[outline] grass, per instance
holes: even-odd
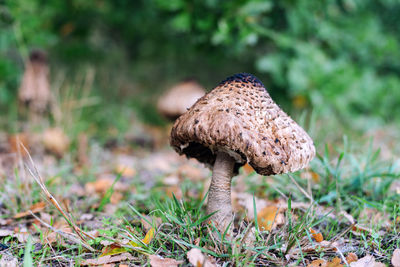
[[[122,201],[116,205],[119,211],[114,214],[108,214],[103,210],[110,202],[110,198],[117,182],[121,180],[121,174],[116,174],[115,179],[104,195],[93,202],[101,203],[96,211],[88,207],[84,210],[76,209],[69,211],[78,217],[81,212],[89,211],[97,218],[103,218],[100,235],[90,242],[91,246],[100,251],[102,240],[129,240],[135,242],[144,238],[146,232],[143,228],[143,220],[148,220],[147,215],[160,220],[157,225],[149,221],[157,230],[154,239],[148,244],[140,244],[141,248],[127,248],[134,256],[136,265],[148,262],[147,254],[155,254],[170,258],[186,261],[186,253],[192,248],[198,248],[203,252],[211,256],[222,265],[235,265],[240,266],[269,264],[274,265],[287,264],[287,255],[291,255],[292,264],[305,265],[312,259],[337,255],[334,251],[321,247],[314,239],[310,232],[311,228],[321,233],[326,240],[340,240],[350,245],[352,251],[361,256],[371,253],[384,262],[389,262],[392,251],[400,245],[398,223],[387,226],[383,225],[388,222],[397,222],[400,215],[399,195],[389,190],[391,183],[399,177],[398,169],[392,163],[379,161],[379,151],[373,151],[369,144],[365,153],[358,153],[349,149],[348,144],[341,147],[327,148],[313,162],[309,170],[291,175],[298,187],[287,174],[272,177],[272,181],[264,179],[253,173],[249,175],[242,174],[238,179],[246,179],[247,189],[258,198],[266,197],[286,199],[285,224],[271,231],[259,231],[258,227],[252,228],[257,222],[243,220],[246,216],[246,211],[238,211],[236,224],[237,234],[231,241],[219,232],[220,243],[212,233],[215,229],[203,223],[207,218],[204,207],[205,198],[197,195],[190,197],[185,188],[196,187],[196,182],[188,180],[183,188],[182,198],[168,197],[156,187],[149,188],[139,179],[132,179],[130,186],[136,188],[136,194],[144,194],[145,198],[126,192]],[[4,237],[0,241],[8,247],[6,251],[20,259],[48,264],[57,254],[57,262],[62,265],[72,261],[76,264],[88,257],[97,257],[101,252],[88,252],[82,245],[62,242],[49,245],[45,243],[44,232],[52,231],[35,224],[36,230],[32,230],[33,236],[39,236],[43,247],[39,250],[31,250],[27,247],[21,249],[21,243],[14,238]],[[339,215],[345,211],[369,230],[358,232],[349,230],[353,225]],[[375,213],[387,214],[380,223],[372,223],[363,217],[369,215],[362,212],[369,208]],[[16,198],[10,203],[21,203],[19,194],[7,195],[13,183],[5,182],[2,186],[2,198]],[[59,197],[65,194],[58,184],[49,179],[46,184],[50,191],[54,191]],[[293,203],[311,203],[299,186],[313,196],[313,203],[307,207],[295,208]],[[14,212],[27,208],[5,206],[6,214],[1,217],[6,218]],[[318,182],[302,178],[306,172],[317,174]],[[54,208],[47,209],[55,220],[61,220]],[[14,225],[28,225],[32,223],[25,219],[13,222]],[[40,202],[39,193],[31,196],[31,202]],[[74,182],[73,178],[68,181],[62,181],[63,187]],[[253,229],[251,241],[245,240],[250,230]],[[157,176],[157,183],[161,184],[165,176]],[[31,185],[32,192],[38,192],[37,185]],[[89,232],[84,223],[80,226]],[[258,187],[263,190],[251,190]],[[322,213],[317,207],[323,208]],[[19,176],[19,172],[14,173]]]
[[[393,250],[400,247],[400,193],[393,187],[399,180],[400,172],[399,163],[382,157],[379,149],[374,148],[373,142],[357,135],[326,140],[320,137],[316,141],[319,153],[308,169],[289,175],[262,177],[255,173],[241,173],[233,182],[233,188],[236,217],[234,224],[235,234],[232,238],[204,223],[208,217],[205,213],[205,199],[210,173],[200,164],[177,157],[166,144],[159,146],[148,146],[130,141],[124,137],[126,132],[132,135],[146,133],[146,127],[131,113],[121,114],[122,119],[110,122],[109,109],[99,113],[94,112],[92,107],[84,107],[88,113],[68,108],[58,120],[69,125],[65,130],[71,138],[71,149],[59,160],[39,149],[41,144],[34,144],[37,154],[32,154],[33,160],[44,178],[43,185],[59,202],[66,215],[65,217],[47,201],[46,208],[30,216],[14,219],[15,214],[29,210],[31,205],[45,200],[48,196],[19,163],[22,155],[14,155],[8,168],[0,177],[0,228],[10,232],[0,236],[0,257],[10,256],[27,266],[34,265],[78,266],[88,258],[97,259],[105,249],[110,249],[110,242],[131,255],[130,264],[144,265],[149,263],[149,254],[184,261],[184,265],[188,265],[187,252],[194,248],[199,249],[217,263],[223,266],[276,265],[306,265],[318,258],[330,259],[337,257],[342,258],[352,251],[360,257],[370,254],[381,262],[389,263]],[[273,219],[282,221],[270,231],[259,231],[257,215],[259,201],[272,205],[280,205],[280,210]],[[89,130],[88,165],[83,167],[77,161],[79,146],[78,137],[81,132],[91,129],[93,112],[95,122],[100,120],[101,134],[93,135],[98,130]],[[126,167],[134,169],[136,173],[129,177],[115,171],[115,161],[120,157],[128,157]],[[75,223],[83,233],[96,232],[93,239],[85,237],[79,238],[65,222],[64,218]],[[90,183],[95,183],[105,176],[111,183],[104,188],[89,190]],[[312,230],[323,235],[324,242],[317,242]],[[156,230],[153,239],[145,241],[152,226]],[[109,147],[105,145],[113,137],[119,141]],[[193,173],[184,173],[181,169],[186,165]],[[115,135],[108,135],[109,129],[119,129]],[[252,211],[240,202],[251,202]],[[161,126],[158,130],[165,137],[165,129]],[[1,155],[4,163],[7,155]],[[76,126],[72,121],[80,121]]]

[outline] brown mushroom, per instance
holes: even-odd
[[[160,97],[158,103],[157,107],[160,113],[164,116],[170,120],[174,121],[181,115],[187,111],[197,100],[205,94],[204,88],[198,83],[194,80],[190,79],[182,82],[173,87]]]
[[[231,178],[238,173],[238,169],[247,162],[261,175],[271,175],[297,171],[307,166],[316,153],[313,142],[306,132],[274,103],[261,81],[251,74],[242,73],[233,75],[220,83],[217,87],[197,101],[187,112],[177,119],[171,131],[170,144],[178,153],[197,159],[212,168],[213,174],[208,196],[207,213],[215,213],[210,218],[222,232],[232,220],[231,193]]]
[[[20,102],[27,106],[28,106],[29,110],[36,113],[41,113],[45,111],[48,106],[50,102],[51,95],[50,91],[49,74],[49,69],[47,60],[47,56],[45,52],[41,50],[32,50],[29,56],[29,59],[26,64],[25,70],[19,90],[19,98]]]

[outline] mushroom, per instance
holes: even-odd
[[[241,73],[227,78],[223,81],[213,90],[201,98],[185,113],[177,119],[171,131],[170,144],[179,154],[183,154],[190,158],[195,158],[212,169],[212,179],[208,195],[207,213],[212,215],[209,220],[214,222],[220,231],[224,231],[233,219],[231,201],[231,178],[238,173],[239,168],[247,162],[261,175],[270,175],[294,172],[307,166],[316,153],[312,140],[304,130],[274,103],[261,81],[251,74]]]
[[[29,59],[26,64],[25,70],[19,90],[19,98],[20,102],[28,106],[29,110],[36,113],[41,113],[45,111],[48,106],[50,102],[51,95],[50,91],[49,74],[49,69],[48,65],[47,56],[45,52],[41,50],[32,50],[29,56]]]
[[[197,100],[205,94],[205,91],[203,87],[193,79],[189,79],[180,83],[173,87],[160,97],[157,107],[160,113],[164,116],[170,120],[174,121],[181,115],[187,111]]]

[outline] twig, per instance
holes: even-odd
[[[65,238],[74,243],[78,244],[78,245],[82,244],[84,247],[93,252],[97,251],[91,247],[91,246],[81,242],[81,240],[75,237],[71,234],[67,233],[53,227],[45,222],[36,215],[30,210],[29,209],[30,214],[36,219],[43,225],[48,228]]]
[[[48,200],[50,202],[56,207],[70,226],[76,233],[79,237],[86,248],[90,247],[91,252],[92,251],[97,251],[89,245],[84,237],[85,236],[93,239],[95,238],[86,233],[82,230],[74,223],[72,218],[64,211],[57,201],[51,194],[47,189],[36,167],[30,154],[24,145],[21,142],[21,145],[24,149],[27,154],[31,164],[33,168],[33,171],[26,163],[25,165],[29,172],[40,187],[44,193]]]
[[[309,195],[296,181],[290,174],[287,174],[290,178],[292,181],[303,194],[312,202],[313,202],[313,200],[312,196]]]

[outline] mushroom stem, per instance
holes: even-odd
[[[212,179],[208,195],[207,214],[217,212],[211,216],[209,220],[215,223],[220,231],[224,231],[229,224],[233,218],[232,214],[231,197],[231,179],[232,179],[235,161],[231,156],[224,152],[218,152],[213,168],[213,172]]]

